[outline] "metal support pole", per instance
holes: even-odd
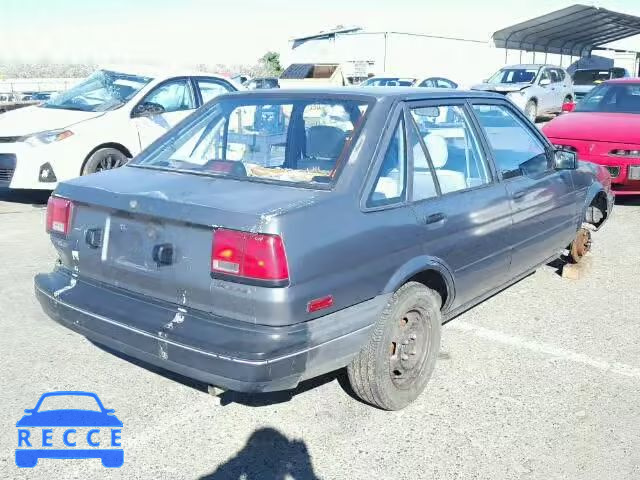
[[[386,72],[387,70],[386,66],[387,56],[387,40],[388,34],[386,31],[384,34],[384,50],[383,67],[383,71]]]

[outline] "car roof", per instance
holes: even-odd
[[[612,84],[640,84],[640,78],[636,77],[624,77],[626,78],[621,78],[608,80],[603,83]]]
[[[501,68],[504,69],[534,69],[534,68],[538,69],[543,67],[552,68],[563,69],[563,67],[558,66],[550,64],[517,64],[513,65],[509,65]]]
[[[321,97],[339,98],[368,97],[378,100],[391,97],[401,100],[408,100],[448,98],[452,97],[459,98],[505,98],[504,96],[493,92],[460,90],[436,88],[412,87],[388,87],[358,86],[350,86],[346,87],[302,88],[284,88],[273,90],[257,90],[243,91],[226,94],[219,98],[244,96],[248,97],[256,96],[291,97],[310,97],[314,96]]]
[[[100,70],[107,70],[121,73],[151,77],[157,80],[162,78],[186,76],[203,76],[231,80],[229,77],[218,74],[199,71],[192,69],[180,68],[168,66],[144,65],[135,65],[120,64],[116,65],[104,65],[99,67]]]

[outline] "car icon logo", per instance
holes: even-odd
[[[114,415],[114,410],[105,408],[98,396],[94,393],[81,391],[60,391],[45,393],[41,396],[33,409],[25,409],[25,415],[15,424],[18,428],[18,446],[15,451],[15,464],[21,468],[34,468],[40,458],[63,459],[76,459],[99,458],[104,467],[113,468],[121,467],[124,461],[124,452],[121,441],[123,423]]]

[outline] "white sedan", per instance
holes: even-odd
[[[134,69],[100,69],[74,87],[39,105],[0,114],[0,186],[15,189],[34,189],[53,190],[59,181],[118,167],[126,163],[143,149],[199,107],[220,94],[235,91],[242,87],[225,78],[201,73],[169,73],[138,68]]]

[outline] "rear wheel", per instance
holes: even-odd
[[[409,282],[403,286],[393,295],[376,324],[369,342],[347,368],[350,383],[355,393],[364,401],[385,410],[398,410],[404,408],[421,394],[432,374],[440,347],[441,327],[441,298],[438,293],[417,282]]]
[[[109,170],[120,167],[126,164],[130,160],[127,156],[119,150],[112,148],[102,148],[93,153],[86,162],[82,171],[82,175],[86,175],[103,171]]]
[[[533,100],[529,100],[526,105],[524,111],[525,115],[534,123],[535,123],[538,115],[536,102]]]

